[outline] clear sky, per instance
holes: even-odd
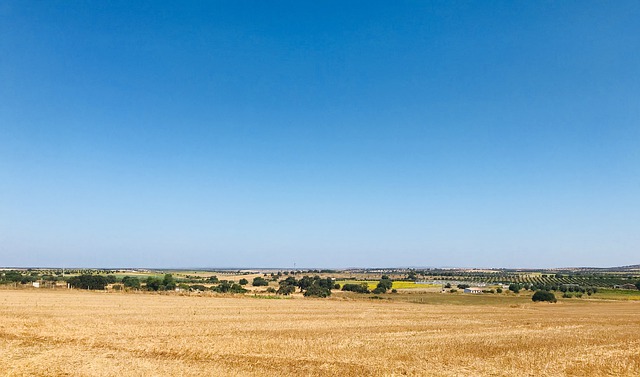
[[[640,1],[506,1],[502,2],[360,1],[172,1],[19,1],[0,1],[0,266],[260,267],[439,266],[513,267],[610,266],[640,263]]]

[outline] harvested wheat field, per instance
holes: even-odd
[[[479,375],[502,376],[561,376],[640,375],[640,302],[585,302],[549,304],[485,305],[414,304],[402,302],[330,299],[295,299],[266,300],[247,297],[201,297],[169,295],[109,293],[69,291],[1,290],[0,295],[0,370],[3,375],[16,376],[295,376],[309,375],[356,376],[460,376]]]

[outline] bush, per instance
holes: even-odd
[[[267,280],[262,277],[257,277],[253,279],[252,285],[255,286],[268,286],[269,284]]]
[[[383,277],[378,283],[377,286],[374,290],[373,293],[386,293],[386,291],[392,288],[392,281],[384,276]]]
[[[246,285],[248,284],[248,280],[244,278],[243,278],[239,280],[239,284],[242,285]]]
[[[275,293],[277,292],[275,288],[271,287],[268,287],[266,290],[267,293]]]
[[[243,288],[240,284],[239,284],[236,283],[232,284],[229,290],[230,293],[238,293],[242,294],[247,292],[247,289]]]
[[[372,293],[377,294],[379,294],[386,293],[386,289],[380,286],[377,286],[373,291],[372,289]]]
[[[532,297],[532,301],[537,302],[543,302],[543,301],[555,303],[557,300],[555,296],[552,292],[548,291],[539,290],[534,293]]]
[[[331,295],[331,290],[321,286],[321,285],[316,282],[313,283],[304,293],[305,298],[306,297],[323,297],[321,298],[327,297]]]
[[[449,293],[450,292],[451,293],[455,293],[459,291],[456,289],[450,289]]]
[[[141,285],[140,282],[139,278],[135,277],[126,276],[122,278],[122,282],[125,287],[130,288],[139,289]]]
[[[156,291],[160,290],[163,286],[162,285],[162,281],[159,279],[151,276],[146,279],[146,289],[150,291]]]
[[[227,281],[222,281],[216,286],[211,288],[211,290],[212,290],[219,293],[226,293],[230,291],[232,284]]]
[[[295,292],[296,287],[292,285],[286,284],[282,284],[279,288],[275,293],[279,295],[284,295],[286,296],[291,294]]]
[[[571,298],[574,296],[570,293],[565,292],[562,297],[565,298]]]
[[[502,288],[498,287],[496,290],[496,293],[503,293],[503,292]]]
[[[360,284],[344,284],[341,290],[344,291],[350,291],[358,293],[369,293],[368,287],[367,283],[362,283]]]
[[[176,286],[176,282],[172,275],[170,274],[165,274],[165,275],[162,282],[162,289],[167,290],[175,290]]]
[[[107,284],[107,280],[106,277],[97,275],[88,275],[86,274],[73,277],[68,280],[68,283],[72,286],[76,288],[92,290],[103,290]]]

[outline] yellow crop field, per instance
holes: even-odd
[[[442,286],[438,284],[419,284],[413,281],[394,281],[392,287],[394,289],[416,289],[435,288],[439,288]]]
[[[392,285],[392,289],[418,289],[435,288],[439,288],[442,286],[438,284],[419,284],[413,281],[393,281]],[[375,289],[379,281],[367,280],[338,280],[337,283],[341,285],[350,284],[358,284],[367,283],[368,289],[371,290]]]
[[[385,300],[333,298],[325,299],[294,298],[283,300],[262,300],[246,297],[181,296],[176,294],[118,293],[33,290],[0,290],[0,374],[11,376],[331,376],[566,376],[640,376],[640,301],[564,301],[553,304],[518,301],[496,305],[447,304],[443,295],[426,295],[424,304]],[[429,304],[429,298],[437,296],[440,302]]]
[[[335,282],[339,284],[342,286],[346,284],[358,284],[366,283],[368,287],[369,291],[375,289],[378,283],[378,281],[366,280],[338,280]]]

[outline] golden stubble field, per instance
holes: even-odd
[[[172,295],[33,290],[0,290],[0,374],[11,376],[378,376],[542,376],[640,376],[640,302],[584,302],[549,304],[524,303],[492,305],[438,304],[336,299],[295,299],[271,300],[243,297],[199,297]]]

